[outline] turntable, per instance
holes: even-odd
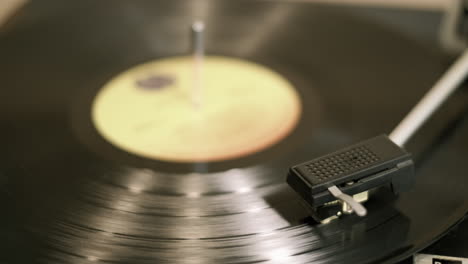
[[[44,0],[29,2],[15,13],[0,30],[0,70],[2,77],[0,112],[0,200],[2,204],[0,262],[9,263],[393,263],[404,260],[438,240],[462,220],[468,209],[467,175],[468,139],[468,92],[462,85],[405,145],[415,163],[414,184],[411,189],[395,196],[385,188],[373,191],[365,205],[368,213],[363,217],[352,214],[325,223],[313,218],[303,200],[285,181],[289,167],[392,130],[455,61],[455,55],[448,55],[433,39],[441,14],[367,8],[302,2],[227,0],[173,1],[125,0],[75,1]],[[390,20],[394,15],[413,18],[405,27],[405,19]]]

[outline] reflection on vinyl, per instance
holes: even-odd
[[[1,105],[0,199],[2,204],[0,260],[12,263],[344,263],[394,262],[403,259],[431,243],[462,218],[468,208],[466,185],[468,122],[460,116],[466,90],[451,99],[448,110],[438,114],[407,148],[417,158],[416,184],[412,191],[393,198],[383,189],[374,194],[366,205],[369,214],[364,218],[348,216],[326,225],[315,223],[298,195],[284,182],[289,167],[354,142],[390,131],[448,66],[444,56],[386,28],[350,14],[336,6],[268,1],[87,1],[45,0],[28,3],[0,32]],[[240,71],[216,67],[211,69],[225,79],[224,83],[210,73],[202,78],[207,87],[201,110],[193,109],[190,92],[190,65],[157,68],[159,62],[181,59],[190,54],[190,25],[197,18],[206,23],[206,67],[216,58],[232,67],[241,67]],[[249,67],[257,69],[263,77],[255,80]],[[449,132],[442,129],[450,120],[454,124]],[[126,82],[113,85],[120,77]]]

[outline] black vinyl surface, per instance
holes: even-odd
[[[156,1],[92,0],[73,1],[43,0],[30,2],[0,32],[0,70],[1,74],[0,103],[0,233],[0,261],[8,263],[360,263],[381,263],[398,261],[425,247],[445,233],[464,216],[468,208],[468,162],[468,119],[466,114],[467,90],[463,88],[438,112],[406,148],[415,155],[417,167],[416,184],[413,190],[395,198],[382,190],[366,204],[370,212],[366,218],[351,216],[323,226],[311,221],[299,198],[285,183],[287,169],[291,166],[356,142],[390,131],[447,68],[451,60],[435,49],[426,47],[389,27],[349,12],[344,8],[301,3],[281,3],[273,1]],[[113,147],[98,135],[90,121],[90,103],[100,87],[115,75],[135,65],[159,58],[185,54],[189,51],[188,27],[193,20],[202,18],[207,25],[206,42],[208,53],[242,58],[265,65],[280,73],[293,83],[301,95],[304,111],[298,128],[282,142],[265,151],[235,160],[201,164],[181,164],[142,159]]]

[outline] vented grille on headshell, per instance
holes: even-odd
[[[305,166],[313,184],[318,184],[324,181],[327,181],[335,177],[339,177],[344,174],[348,174],[373,164],[379,160],[379,157],[365,146],[360,146],[355,148],[349,149],[340,153],[337,153],[331,156],[327,156],[313,161]]]

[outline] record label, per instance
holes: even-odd
[[[100,133],[106,140],[128,152],[148,158],[173,162],[206,162],[237,158],[260,151],[280,141],[294,129],[300,117],[301,107],[299,96],[293,86],[284,78],[277,73],[263,66],[246,61],[227,57],[208,56],[204,59],[202,68],[194,69],[193,57],[175,57],[158,60],[137,66],[117,76],[105,85],[97,95],[93,104],[92,115],[93,122]]]

